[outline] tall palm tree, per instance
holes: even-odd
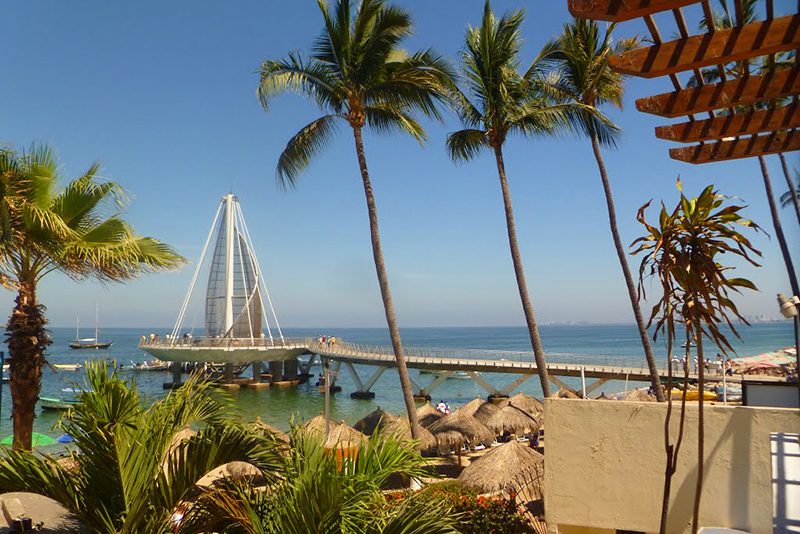
[[[546,397],[551,395],[544,350],[527,285],[516,233],[512,202],[504,163],[503,146],[509,134],[521,134],[527,137],[552,134],[567,122],[572,104],[554,104],[547,92],[546,74],[543,70],[544,59],[550,51],[544,49],[523,73],[519,71],[521,41],[520,28],[524,15],[521,9],[496,18],[487,0],[484,7],[481,26],[468,28],[465,39],[465,47],[461,54],[461,67],[465,90],[454,89],[452,100],[454,108],[465,128],[447,135],[447,147],[451,157],[455,162],[472,160],[484,149],[491,150],[495,157],[504,205],[508,238],[518,289],[543,392]]]
[[[783,259],[793,294],[800,294],[800,287],[791,254],[789,250],[783,229],[765,157],[760,155],[758,158],[768,204],[776,236]],[[791,54],[782,54],[776,57],[768,56],[763,62],[752,64],[746,60],[703,69],[701,73],[706,82],[720,80],[729,73],[736,77],[747,77],[754,71],[769,71],[774,69],[787,68],[791,65]],[[733,28],[737,21],[740,25],[754,22],[759,18],[756,9],[757,0],[741,0],[741,11],[738,18],[732,13],[726,0],[720,0],[721,12],[713,12],[711,21],[702,20],[701,25],[711,28]],[[783,155],[781,157],[784,173],[791,190],[791,179]],[[689,81],[689,86],[698,86],[700,81],[694,74]],[[758,107],[770,107],[776,105],[780,102],[765,102]],[[726,110],[722,113],[731,112]]]
[[[609,56],[633,48],[636,40],[622,40],[614,43],[612,39],[613,25],[609,26],[603,34],[595,21],[576,19],[564,26],[563,32],[550,46],[556,50],[549,59],[558,70],[560,75],[557,82],[557,88],[566,98],[584,106],[577,114],[579,128],[590,140],[601,178],[612,237],[627,289],[631,305],[650,373],[651,384],[659,401],[665,401],[657,366],[640,306],[636,286],[631,273],[617,223],[615,205],[610,181],[602,155],[601,146],[615,147],[619,128],[597,108],[608,103],[621,109],[624,88],[622,75],[612,70],[608,63]]]
[[[266,109],[276,94],[289,91],[301,94],[314,102],[325,114],[304,127],[290,139],[278,162],[277,178],[284,186],[293,186],[310,161],[331,139],[337,125],[342,121],[351,127],[367,205],[374,262],[412,433],[415,438],[420,435],[412,391],[395,314],[380,238],[377,209],[363,144],[363,130],[366,126],[379,133],[405,133],[422,142],[426,139],[424,130],[414,117],[415,113],[439,119],[438,104],[446,98],[451,76],[447,63],[431,49],[409,55],[399,48],[400,42],[413,31],[409,13],[382,0],[363,0],[353,12],[350,0],[338,0],[332,10],[324,0],[317,0],[325,25],[307,58],[293,53],[283,60],[267,60],[261,65],[258,93],[262,106]]]
[[[250,463],[268,483],[277,482],[282,464],[280,443],[273,436],[233,420],[231,401],[210,384],[191,377],[184,386],[146,408],[134,385],[120,378],[105,362],[96,361],[87,363],[86,386],[79,396],[81,402],[63,416],[58,426],[75,439],[73,450],[66,459],[24,451],[12,451],[0,458],[0,491],[30,491],[53,498],[75,515],[87,531],[102,533],[131,532],[172,532],[189,499],[197,495],[196,483],[209,472],[234,460]],[[189,425],[199,430],[189,431]]]
[[[105,282],[129,280],[144,272],[173,269],[185,261],[168,246],[152,238],[137,236],[134,231],[118,214],[125,196],[117,184],[95,180],[99,166],[95,163],[81,176],[61,187],[57,163],[51,148],[44,146],[34,146],[29,151],[17,153],[12,151],[0,152],[0,174],[3,186],[3,204],[0,215],[3,237],[0,247],[0,272],[6,282],[17,292],[16,303],[7,325],[6,336],[10,357],[10,375],[15,449],[31,447],[34,411],[40,389],[42,367],[45,363],[44,350],[51,343],[45,328],[45,309],[38,300],[37,287],[42,278],[53,271],[60,271],[75,279],[94,278]]]
[[[785,157],[783,153],[779,154],[783,171],[787,184],[788,190],[780,196],[781,207],[786,208],[790,205],[794,206],[795,212],[798,220],[798,224],[800,224],[800,198],[798,198],[798,189],[800,189],[800,172],[796,168],[794,171],[794,182],[792,179],[792,175],[790,171]]]

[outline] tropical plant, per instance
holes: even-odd
[[[7,151],[0,153],[0,174],[2,178],[4,203],[0,213],[3,235],[0,264],[3,280],[17,292],[16,303],[7,325],[6,336],[10,357],[10,374],[15,448],[30,448],[35,407],[40,389],[42,367],[45,363],[44,350],[50,343],[45,327],[45,308],[38,301],[37,286],[44,276],[57,270],[75,279],[93,278],[104,282],[129,280],[144,272],[173,269],[185,261],[168,246],[152,238],[137,236],[134,231],[119,215],[124,203],[124,195],[117,183],[97,181],[98,164],[94,164],[81,176],[61,187],[61,177],[52,149],[46,146],[33,146],[30,150],[21,152]]]
[[[400,506],[388,506],[382,491],[392,477],[419,477],[424,475],[423,460],[415,449],[414,443],[376,434],[356,452],[341,456],[324,446],[324,435],[295,428],[292,438],[293,446],[284,460],[281,479],[264,491],[233,483],[224,489],[205,492],[188,511],[179,527],[181,533],[243,531],[251,533],[297,534],[316,533],[458,533],[454,527],[460,517],[445,500],[421,494],[408,499]]]
[[[706,187],[698,197],[690,199],[684,196],[679,180],[680,200],[671,212],[662,204],[657,225],[651,225],[646,219],[647,202],[638,212],[637,219],[646,229],[645,235],[635,240],[633,253],[643,255],[640,267],[640,290],[644,293],[646,278],[653,277],[658,281],[662,292],[652,309],[650,320],[657,332],[665,333],[671,348],[678,322],[686,328],[688,340],[695,341],[698,361],[698,390],[704,392],[704,338],[709,339],[723,354],[734,350],[721,327],[725,325],[738,338],[737,321],[748,324],[731,298],[743,289],[757,290],[750,280],[728,276],[734,268],[722,264],[722,256],[738,258],[756,266],[755,256],[762,255],[738,229],[747,228],[758,231],[759,227],[739,213],[746,206],[736,204],[726,205],[727,198],[710,186]],[[699,528],[699,512],[702,493],[704,457],[704,436],[703,397],[701,393],[698,405],[698,439],[697,476],[693,514],[693,533]],[[670,491],[670,480],[675,470],[685,412],[682,408],[678,445],[669,444],[669,420],[665,425],[667,464],[662,514],[661,531],[665,533]]]
[[[528,289],[517,237],[511,197],[504,164],[503,146],[509,134],[520,134],[527,137],[553,134],[568,124],[569,118],[576,106],[571,103],[555,103],[551,97],[550,88],[551,78],[545,70],[545,58],[553,51],[545,48],[532,62],[524,72],[519,72],[521,41],[520,29],[524,16],[522,9],[496,18],[487,0],[480,27],[469,27],[466,33],[465,46],[461,54],[461,66],[464,90],[453,88],[452,105],[465,129],[448,134],[447,147],[450,157],[457,162],[470,161],[485,149],[492,151],[495,157],[504,205],[509,245],[521,302],[544,396],[550,396],[550,388],[545,359],[545,354]]]
[[[440,119],[438,104],[446,98],[451,76],[448,65],[436,52],[429,50],[408,54],[399,47],[402,40],[412,34],[412,23],[407,12],[382,0],[363,0],[354,11],[350,0],[338,0],[332,10],[324,0],[317,0],[325,25],[307,58],[294,53],[281,60],[267,60],[261,65],[258,98],[266,110],[275,95],[288,91],[298,93],[312,100],[325,114],[304,127],[290,139],[278,162],[277,179],[283,186],[294,186],[300,174],[315,156],[331,139],[340,121],[347,123],[352,130],[367,205],[374,262],[412,434],[419,438],[419,430],[411,385],[404,356],[381,245],[377,209],[363,144],[363,129],[367,127],[378,133],[405,133],[422,142],[427,138],[414,114]]]
[[[612,148],[616,146],[619,129],[598,107],[608,104],[621,108],[624,88],[622,75],[612,70],[608,62],[610,56],[634,48],[638,42],[634,39],[625,39],[614,42],[612,36],[615,25],[610,25],[603,34],[595,21],[575,19],[564,26],[562,34],[548,46],[556,51],[548,58],[560,74],[555,85],[563,97],[584,106],[576,114],[576,122],[581,132],[590,139],[602,183],[613,241],[622,272],[650,374],[652,388],[659,402],[665,400],[656,362],[638,300],[636,285],[628,264],[626,253],[618,228],[614,200],[610,181],[602,155],[601,146]]]
[[[86,364],[86,381],[77,405],[68,411],[59,424],[59,428],[74,438],[75,449],[66,460],[25,451],[9,451],[0,461],[0,491],[30,491],[53,498],[77,516],[83,526],[93,532],[172,532],[176,519],[197,491],[195,483],[211,470],[232,461],[245,461],[256,467],[268,482],[276,481],[280,465],[280,442],[262,432],[232,421],[231,400],[196,377],[190,378],[183,387],[145,409],[135,386],[122,379],[101,360]],[[199,429],[195,432],[187,431],[190,425]]]

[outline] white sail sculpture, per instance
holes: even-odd
[[[292,342],[284,337],[246,225],[238,198],[231,193],[222,198],[213,221],[190,284],[173,329],[167,339],[156,342],[149,340],[142,344],[142,348],[159,359],[177,361],[243,363],[291,359],[306,352],[303,342]],[[205,336],[195,337],[183,333],[184,321],[202,269],[210,261],[205,298]],[[209,245],[213,242],[214,246],[209,255]]]

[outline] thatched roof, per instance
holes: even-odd
[[[644,389],[634,389],[623,397],[623,400],[627,401],[646,402],[656,402],[656,397],[650,394]]]
[[[353,428],[366,435],[372,435],[377,430],[390,421],[397,418],[393,415],[384,411],[379,407],[378,407],[353,425]]]
[[[175,433],[172,437],[167,447],[166,455],[170,455],[174,453],[182,443],[189,440],[197,434],[196,430],[192,430],[189,426],[185,426],[180,430]]]
[[[264,421],[258,416],[255,421],[251,424],[256,430],[264,433],[269,435],[273,437],[277,440],[288,444],[290,440],[289,436],[276,427]]]
[[[520,434],[530,434],[538,431],[541,426],[540,422],[529,415],[512,404],[510,404],[499,410],[499,411],[487,421],[486,425],[495,432],[496,435],[501,435],[505,433]]]
[[[208,472],[196,483],[198,486],[211,487],[224,480],[235,481],[245,481],[252,485],[261,485],[264,479],[263,475],[257,467],[247,462],[239,461],[233,461],[217,467]]]
[[[403,440],[411,440],[411,435],[410,426],[407,418],[401,417],[394,417],[385,424],[382,429],[384,434],[393,436],[398,439]],[[437,439],[429,430],[424,427],[420,426],[420,452],[425,453],[435,451],[437,446]]]
[[[326,420],[324,415],[318,415],[311,419],[305,423],[303,428],[307,431],[314,432],[320,432],[324,434],[326,429]],[[336,425],[335,421],[330,421],[330,427],[332,428]]]
[[[424,405],[417,409],[417,415],[419,424],[427,428],[443,417],[444,415],[433,407],[430,403],[425,403]]]
[[[521,392],[508,399],[508,402],[518,408],[530,415],[536,415],[544,412],[544,406],[542,402],[534,397],[525,394]]]
[[[349,426],[343,421],[336,423],[332,422],[329,434],[325,442],[325,448],[348,447],[357,446],[367,439],[365,435]]]
[[[573,391],[568,389],[561,388],[555,395],[558,398],[576,399],[580,399],[582,397]]]
[[[475,416],[476,411],[486,402],[478,396],[477,397],[464,405],[458,408],[459,411],[463,411],[469,415]]]
[[[465,443],[472,445],[480,443],[487,445],[494,441],[494,432],[474,417],[457,411],[444,417],[429,427],[430,432],[436,437],[440,449],[445,449]]]
[[[503,405],[497,405],[491,402],[485,402],[478,408],[474,414],[474,417],[484,424],[500,411],[503,406],[508,404],[507,400]]]
[[[543,468],[544,456],[530,448],[525,444],[514,441],[510,441],[491,450],[464,469],[459,477],[459,481],[465,486],[476,490],[482,493],[491,493],[501,491],[510,483],[527,472]]]

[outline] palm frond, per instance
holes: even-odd
[[[257,91],[257,95],[262,106],[265,110],[269,109],[270,102],[276,95],[285,92],[294,92],[312,98],[320,108],[338,114],[343,108],[343,95],[341,89],[330,68],[321,62],[314,60],[304,62],[302,58],[296,54],[291,54],[284,60],[268,60],[263,62],[260,69],[260,81]]]
[[[455,161],[468,161],[476,157],[481,150],[490,148],[485,131],[474,129],[465,129],[448,134],[446,144],[450,157]]]
[[[365,108],[366,123],[379,134],[406,133],[412,136],[421,144],[428,139],[421,125],[411,116],[400,107],[389,105],[374,104]]]
[[[310,164],[312,158],[320,152],[330,141],[336,127],[336,121],[339,117],[335,115],[326,115],[309,123],[290,139],[279,158],[276,173],[279,184],[283,186],[293,187],[302,171]]]

